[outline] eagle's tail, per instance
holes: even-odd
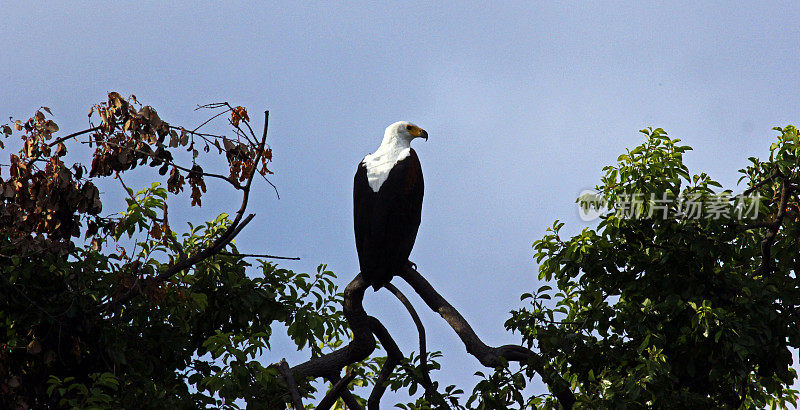
[[[386,269],[375,268],[377,269],[362,270],[362,275],[366,282],[373,287],[374,291],[377,291],[392,280],[393,275],[389,274]]]

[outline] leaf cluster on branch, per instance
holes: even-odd
[[[295,290],[304,286],[302,276],[261,261],[262,279],[250,279],[245,273],[245,256],[281,258],[264,254],[240,254],[231,242],[255,216],[245,214],[254,176],[268,176],[272,152],[266,143],[267,113],[262,134],[256,137],[244,108],[223,103],[206,106],[218,112],[208,121],[193,129],[173,126],[160,118],[155,109],[111,92],[107,100],[92,107],[89,120],[99,118],[99,126],[91,122],[87,129],[60,137],[50,109],[42,106],[29,120],[2,125],[1,149],[15,147],[12,136],[20,136],[19,152],[8,153],[9,163],[0,165],[0,309],[4,337],[0,342],[0,408],[64,407],[129,408],[150,402],[170,408],[225,405],[243,397],[258,397],[260,402],[267,403],[269,383],[245,383],[230,376],[248,368],[249,377],[273,380],[268,369],[251,359],[264,347],[274,321],[292,322],[296,316],[313,317],[314,308],[287,301],[281,288]],[[183,233],[172,228],[168,219],[169,194],[178,194],[186,180],[192,188],[192,203],[198,205],[208,177],[220,179],[242,195],[238,210]],[[95,181],[110,176],[117,180],[128,199],[126,211],[101,217],[102,203]],[[123,177],[140,165],[170,176],[165,190],[159,183],[137,192],[127,187]],[[87,144],[94,149],[90,168],[66,162],[72,144]],[[230,173],[225,175],[203,171],[201,152],[226,159]],[[228,113],[232,136],[200,132],[199,128]],[[215,346],[230,346],[237,360],[198,359]],[[321,294],[327,308],[336,298],[327,287]],[[189,164],[183,163],[180,147],[190,152]],[[216,350],[218,359],[226,354]]]
[[[756,408],[796,406],[797,392],[790,387],[796,378],[790,350],[800,348],[800,226],[796,204],[800,195],[800,140],[794,126],[782,127],[766,162],[750,157],[750,166],[739,171],[748,184],[743,193],[750,198],[735,195],[705,173],[692,174],[683,161],[683,154],[691,149],[659,129],[644,129],[645,142],[620,156],[616,165],[607,166],[601,184],[596,189],[609,207],[594,230],[588,228],[568,239],[562,236],[563,223],[556,222],[545,237],[534,244],[541,279],[554,283],[522,296],[529,306],[515,311],[505,326],[521,334],[530,348],[537,348],[551,365],[577,390],[578,404],[593,408]],[[714,205],[698,214],[689,209],[690,201]],[[635,196],[641,200],[633,206],[620,206]],[[740,205],[752,209],[750,214],[738,212]]]
[[[784,126],[766,161],[753,158],[742,172],[747,195],[757,195],[757,216],[746,220],[731,214],[692,219],[678,200],[666,205],[658,199],[715,198],[732,205],[737,197],[704,173],[691,174],[682,157],[689,149],[659,129],[644,129],[645,142],[620,156],[616,164],[605,168],[598,190],[609,206],[595,228],[566,239],[559,221],[534,245],[540,279],[549,283],[520,297],[526,305],[512,312],[505,326],[521,339],[521,345],[487,346],[463,316],[411,265],[396,275],[454,330],[466,350],[486,370],[469,395],[455,385],[443,387],[431,377],[442,352],[428,352],[425,329],[412,302],[391,283],[377,297],[396,298],[408,310],[419,334],[419,351],[404,353],[379,318],[366,313],[362,303],[367,284],[358,273],[341,293],[333,275],[323,264],[311,275],[282,269],[265,260],[281,256],[240,251],[233,241],[256,216],[247,209],[256,176],[270,186],[272,152],[267,143],[268,114],[261,135],[254,133],[247,110],[224,102],[200,106],[215,113],[196,128],[175,126],[160,118],[155,109],[114,92],[91,109],[89,128],[60,137],[50,109],[42,106],[31,118],[0,125],[0,150],[9,150],[7,163],[0,162],[0,335],[0,408],[239,408],[300,408],[313,400],[319,408],[379,408],[386,390],[405,390],[414,400],[397,406],[408,409],[453,408],[751,408],[796,404],[791,350],[800,347],[800,204],[800,138],[795,127]],[[223,188],[241,195],[241,201],[215,219],[195,226],[169,220],[169,206],[188,184],[191,206],[200,206],[209,177],[224,182]],[[111,176],[125,197],[125,209],[105,215],[97,180]],[[278,334],[308,354],[307,361],[288,363],[272,347]],[[137,191],[124,182],[137,166],[149,170],[156,181]],[[68,162],[79,143],[93,148],[90,167]],[[227,134],[199,131],[217,118],[227,120]],[[527,389],[538,377],[548,388],[547,394],[530,394]],[[646,199],[625,211],[615,206],[636,195]]]

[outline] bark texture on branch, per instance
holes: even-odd
[[[386,383],[396,367],[403,358],[403,354],[387,330],[379,320],[370,316],[370,326],[373,333],[377,336],[387,353],[387,358],[383,366],[380,371],[374,387],[368,399],[367,406],[369,410],[378,410],[380,407],[380,401],[386,389]]]
[[[347,371],[349,372],[341,379],[335,383],[333,385],[330,391],[326,395],[319,403],[316,410],[329,410],[335,403],[338,397],[347,389],[347,385],[355,378],[355,373],[351,371]]]
[[[304,405],[303,405],[297,385],[285,359],[282,359],[279,366],[280,373],[286,382],[292,399],[292,405],[295,410],[300,410],[304,409]]]
[[[539,355],[523,346],[513,345],[506,345],[498,347],[491,347],[485,344],[476,334],[470,325],[456,309],[433,288],[427,280],[412,267],[408,266],[401,276],[419,295],[432,310],[440,314],[453,329],[465,345],[467,352],[477,358],[482,365],[489,367],[495,367],[501,364],[501,358],[508,361],[525,362],[539,374],[565,409],[571,409],[576,400],[568,383],[555,372],[549,369],[545,360]]]
[[[291,369],[296,379],[300,379],[324,377],[328,379],[334,378],[338,380],[341,370],[348,365],[365,359],[376,349],[376,342],[371,330],[368,316],[362,306],[365,289],[369,286],[360,273],[349,283],[344,292],[343,312],[353,334],[353,339],[349,344],[342,348],[325,355],[314,358]]]
[[[385,391],[385,381],[399,361],[402,354],[394,341],[379,320],[366,314],[362,304],[364,293],[368,286],[360,273],[345,287],[343,312],[353,333],[353,338],[349,344],[342,348],[293,367],[291,371],[297,380],[323,377],[334,383],[340,379],[340,372],[348,365],[366,359],[376,348],[376,335],[390,356],[381,371],[368,403],[370,409],[378,408],[380,399]],[[457,310],[444,299],[417,270],[409,266],[401,275],[430,308],[441,315],[457,334],[465,345],[467,352],[474,356],[483,366],[494,367],[502,364],[503,360],[521,362],[526,364],[539,374],[565,410],[571,409],[576,401],[568,383],[556,372],[549,369],[546,360],[531,350],[519,345],[506,345],[498,347],[489,347],[475,333],[470,325]],[[350,392],[346,389],[342,389],[342,397]]]

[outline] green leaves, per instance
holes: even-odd
[[[85,384],[80,382],[74,377],[66,377],[62,379],[51,375],[47,382],[48,386],[46,391],[47,395],[55,400],[59,406],[67,408],[96,409],[111,409],[118,408],[119,402],[115,397],[117,391],[119,387],[119,380],[111,373],[106,372],[104,373],[94,373],[89,375],[90,384]]]
[[[782,128],[766,162],[751,157],[751,166],[741,171],[751,190],[762,197],[757,219],[762,229],[745,229],[751,220],[737,219],[735,213],[714,219],[707,215],[692,219],[679,212],[679,201],[669,203],[667,217],[652,210],[660,204],[649,198],[718,198],[733,204],[733,195],[705,173],[691,174],[683,162],[682,154],[691,150],[659,129],[644,129],[645,142],[619,156],[616,165],[606,167],[598,190],[610,203],[596,230],[587,229],[565,240],[560,233],[564,225],[557,221],[544,237],[534,243],[534,258],[539,264],[539,277],[557,288],[544,287],[520,296],[529,306],[513,311],[506,328],[520,333],[529,346],[537,346],[553,368],[572,384],[585,407],[686,407],[703,408],[733,406],[735,400],[757,408],[773,403],[795,403],[798,393],[788,389],[794,377],[791,358],[785,352],[800,345],[800,324],[795,313],[800,305],[800,288],[795,278],[800,250],[800,207],[794,207],[800,193],[794,190],[785,204],[785,216],[767,255],[762,253],[768,229],[762,228],[781,214],[781,187],[799,186],[797,129],[790,126]],[[626,215],[617,206],[623,199],[639,195],[644,199]],[[774,269],[763,275],[763,258],[773,259]]]
[[[166,205],[167,192],[156,183],[128,197],[124,220],[107,242],[133,237],[135,246],[118,247],[115,253],[105,254],[98,248],[76,248],[70,261],[55,257],[42,257],[20,252],[9,258],[0,255],[0,284],[6,297],[0,303],[0,324],[6,337],[4,344],[23,348],[0,352],[9,375],[3,382],[36,391],[37,403],[44,407],[112,408],[135,408],[144,403],[155,403],[172,408],[237,408],[240,402],[281,404],[286,388],[277,373],[262,362],[270,346],[274,324],[281,323],[298,346],[318,355],[325,346],[335,345],[347,336],[346,322],[340,311],[342,297],[334,281],[337,277],[322,264],[313,275],[282,269],[267,261],[246,262],[234,245],[161,283],[153,280],[166,262],[174,259],[179,248],[189,255],[206,246],[231,224],[227,213],[180,234],[164,228],[156,238],[151,221],[160,219]],[[95,310],[112,295],[122,295],[136,287],[141,296],[117,311],[106,313]],[[0,238],[0,246],[10,251],[9,240]],[[16,367],[28,369],[21,373],[12,373]],[[304,385],[309,395],[314,390]]]

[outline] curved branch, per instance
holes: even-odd
[[[468,353],[477,358],[482,365],[489,367],[495,367],[502,364],[502,359],[509,361],[525,362],[539,374],[565,409],[571,409],[576,400],[568,383],[555,372],[550,370],[544,358],[527,348],[516,345],[508,345],[497,347],[487,346],[475,333],[469,324],[458,311],[437,292],[424,277],[411,266],[408,266],[401,276],[420,296],[431,309],[441,315],[457,334],[464,344]]]
[[[349,344],[344,347],[325,355],[313,358],[292,368],[292,371],[298,379],[324,377],[329,379],[334,378],[338,380],[341,369],[350,364],[366,359],[376,349],[376,342],[369,324],[369,318],[362,306],[363,297],[368,285],[360,273],[346,286],[344,293],[343,312],[353,334],[353,338]]]
[[[300,410],[305,409],[301,399],[299,392],[298,387],[285,359],[282,359],[280,363],[279,368],[280,372],[287,384],[288,389],[292,400],[292,404],[295,410]]]
[[[370,397],[370,408],[376,408],[385,389],[384,383],[396,365],[390,359],[398,354],[399,350],[379,320],[366,314],[362,304],[365,290],[369,285],[359,273],[344,290],[343,312],[353,333],[353,338],[348,345],[325,355],[313,358],[292,368],[293,375],[299,380],[321,377],[337,381],[342,368],[350,364],[366,359],[376,349],[376,335],[390,354],[378,380]],[[517,345],[508,345],[497,347],[491,347],[482,342],[466,320],[412,267],[408,266],[401,276],[422,298],[429,307],[441,315],[456,332],[461,339],[469,353],[478,359],[481,364],[488,367],[496,367],[506,361],[524,362],[540,375],[551,391],[565,409],[571,409],[576,401],[568,383],[556,372],[550,369],[546,360],[531,350]]]
[[[379,340],[387,353],[387,358],[381,370],[371,393],[368,399],[367,405],[369,410],[376,410],[380,408],[380,400],[386,389],[386,383],[396,367],[404,357],[396,343],[381,322],[377,319],[370,316],[368,322],[372,332]]]
[[[363,409],[351,392],[347,389],[345,389],[340,392],[340,396],[343,400],[349,410],[363,410]],[[334,383],[338,383],[341,379],[337,373],[335,377],[331,377],[327,378],[329,382]]]
[[[188,257],[179,259],[154,277],[155,282],[164,282],[177,273],[185,270],[204,260],[221,252],[239,233],[255,216],[255,214],[244,215],[248,205],[252,182],[256,171],[255,165],[251,170],[246,182],[242,189],[243,193],[240,207],[231,223],[220,236],[215,239],[210,245],[197,251]],[[114,307],[126,302],[136,296],[138,292],[131,291],[118,298],[98,306],[97,311],[109,311]],[[263,149],[266,143],[269,117],[269,112],[265,111],[264,129],[258,148],[259,153],[253,163],[258,163],[264,153]]]
[[[317,410],[327,410],[331,408],[342,393],[347,390],[347,386],[355,377],[355,373],[351,371],[348,371],[344,378],[340,379],[339,381],[335,382],[331,389],[319,403],[317,406]]]
[[[441,315],[457,334],[464,344],[468,353],[476,357],[480,363],[487,367],[495,367],[501,364],[501,357],[511,361],[521,361],[527,359],[529,350],[523,347],[510,345],[499,348],[493,348],[486,345],[476,334],[470,325],[456,309],[439,294],[421,274],[410,266],[403,272],[402,277],[420,296],[431,309]]]
[[[420,365],[423,379],[422,383],[425,388],[428,400],[432,402],[440,398],[440,396],[434,386],[430,376],[427,364],[427,354],[425,329],[420,318],[412,304],[400,290],[389,282],[384,287],[393,293],[400,301],[404,305],[411,316],[417,328],[419,337]],[[444,407],[449,408],[446,402],[444,402]]]

